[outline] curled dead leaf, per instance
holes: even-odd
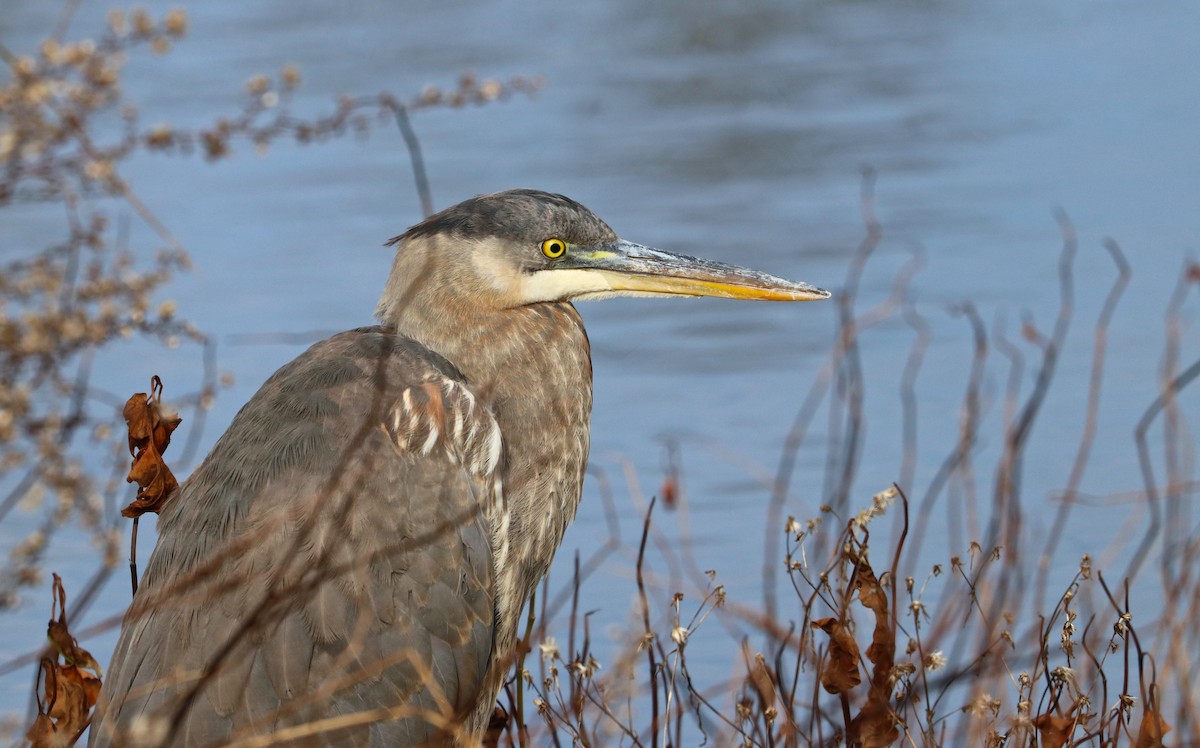
[[[80,720],[80,709],[84,718],[94,706],[100,692],[101,680],[94,674],[71,665],[57,665],[58,686],[61,695],[65,692],[66,698],[59,698],[52,707],[49,715],[52,719],[61,720],[65,719]]]
[[[891,686],[889,680],[893,669],[896,649],[894,632],[889,614],[888,597],[864,555],[856,558],[853,583],[857,591],[859,602],[873,614],[875,621],[871,643],[867,649],[867,659],[872,663],[872,673],[869,685],[867,701],[849,725],[847,736],[851,744],[870,748],[887,746],[899,739],[896,717],[890,705]]]
[[[101,669],[91,653],[79,646],[74,636],[70,634],[66,618],[66,597],[61,578],[57,573],[52,573],[53,580],[51,617],[48,623],[47,636],[55,652],[70,666],[93,670],[97,676],[103,675]],[[56,620],[55,610],[59,612]]]
[[[886,615],[888,599],[872,569],[864,559],[860,559],[856,572],[854,582],[858,592],[858,598],[862,605],[876,614],[877,618],[881,615]]]
[[[169,445],[171,435],[183,420],[176,414],[168,413],[161,403],[162,381],[156,374],[152,379],[151,393],[136,393],[127,402],[123,410],[128,430],[128,444],[133,460],[126,481],[140,486],[135,500],[122,510],[122,516],[136,518],[147,512],[160,512],[167,500],[179,484],[161,455]]]
[[[65,613],[66,597],[61,578],[53,573],[52,610],[46,634],[56,655],[41,658],[36,696],[38,713],[26,736],[34,748],[56,748],[73,745],[90,722],[90,713],[96,702],[101,688],[101,669],[91,654],[80,646],[69,630]]]
[[[1172,730],[1163,718],[1157,707],[1156,687],[1152,686],[1151,697],[1148,701],[1139,729],[1134,748],[1161,748],[1165,745],[1164,740],[1165,735]]]
[[[827,664],[821,671],[821,685],[827,692],[835,694],[845,693],[861,683],[861,675],[858,667],[859,651],[856,641],[842,621],[833,617],[814,620],[810,623],[812,627],[823,631],[830,636],[829,658]]]
[[[1046,713],[1036,716],[1031,722],[1040,733],[1042,744],[1046,748],[1061,748],[1068,743],[1078,721],[1074,716],[1068,716]]]
[[[864,748],[884,748],[893,744],[899,739],[900,733],[895,721],[896,717],[886,701],[871,697],[852,721],[847,732],[848,744]]]

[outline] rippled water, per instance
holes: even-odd
[[[1084,489],[1099,494],[1140,487],[1130,429],[1157,390],[1163,311],[1181,265],[1200,240],[1200,77],[1194,73],[1200,5],[1180,0],[1148,6],[1126,1],[992,4],[839,2],[498,2],[208,2],[192,4],[190,35],[165,59],[134,58],[125,85],[148,121],[196,127],[234,109],[244,80],[293,61],[305,75],[298,112],[324,112],[335,95],[392,91],[408,97],[430,83],[448,87],[466,69],[485,77],[543,73],[549,83],[539,95],[478,109],[422,112],[414,118],[438,206],[481,192],[522,185],[563,192],[585,203],[633,241],[743,263],[836,290],[864,233],[859,212],[860,168],[878,172],[877,211],[886,233],[863,282],[862,308],[886,297],[895,271],[917,250],[928,260],[914,287],[934,332],[920,394],[922,452],[917,481],[922,487],[953,442],[969,353],[968,328],[945,307],[969,298],[989,323],[1002,314],[1013,337],[1021,313],[1047,331],[1057,307],[1056,266],[1061,240],[1051,209],[1064,207],[1080,232],[1078,323],[1027,458],[1025,498],[1034,526],[1063,482],[1078,439],[1092,323],[1114,274],[1099,240],[1115,236],[1133,263],[1134,280],[1114,324],[1101,433]],[[592,463],[613,478],[626,542],[635,538],[639,512],[620,483],[623,459],[637,469],[642,492],[656,492],[664,462],[663,434],[681,439],[689,512],[659,516],[668,538],[682,517],[697,564],[716,567],[739,597],[758,600],[765,492],[758,477],[773,470],[782,439],[834,336],[836,306],[624,300],[583,305],[597,365]],[[220,340],[219,364],[238,380],[212,411],[204,439],[209,444],[262,380],[303,346],[246,344],[240,334],[337,330],[368,322],[390,258],[381,243],[421,217],[402,142],[385,127],[367,139],[307,147],[279,145],[261,159],[247,146],[218,166],[181,158],[143,157],[128,174],[139,193],[193,254],[197,270],[170,289],[182,313]],[[897,477],[900,455],[899,375],[913,332],[897,321],[870,332],[863,341],[868,435],[857,489],[862,501]],[[198,385],[198,355],[154,350],[135,364],[108,360],[96,382],[116,392],[130,391],[156,370],[179,392]],[[58,17],[54,3],[8,0],[0,12],[0,42],[18,52],[30,49]],[[1057,556],[1066,580],[1082,552],[1100,553],[1130,511],[1124,506],[1075,520]],[[812,433],[788,512],[808,517],[822,500],[824,433]],[[0,660],[35,646],[44,614],[40,592],[20,612],[0,617]],[[559,562],[562,579],[574,548],[593,549],[606,528],[594,480]],[[619,622],[629,594],[627,557],[592,582],[593,599]],[[31,209],[0,213],[4,259],[20,244],[38,246],[44,225]],[[61,543],[48,558],[71,585],[81,585],[95,562]],[[128,603],[126,581],[117,573],[88,619],[98,620]],[[73,26],[82,35],[100,29],[106,7],[85,2]],[[6,678],[0,700],[23,709],[28,677]],[[1007,371],[999,365],[988,378],[995,421]],[[9,519],[5,543],[38,519]],[[109,637],[92,642],[98,655],[112,644]],[[155,241],[135,231],[133,246]]]

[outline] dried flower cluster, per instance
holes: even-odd
[[[97,407],[88,382],[94,352],[140,334],[173,346],[182,338],[201,340],[200,332],[176,318],[172,303],[153,299],[174,272],[187,267],[188,258],[134,194],[120,172],[121,163],[139,147],[136,109],[123,98],[119,77],[130,53],[142,46],[163,54],[186,30],[186,15],[176,10],[157,22],[140,12],[110,15],[111,30],[97,41],[46,39],[35,54],[14,57],[0,82],[0,208],[17,221],[44,205],[58,204],[65,219],[57,231],[8,250],[15,259],[0,267],[0,486],[6,495],[0,505],[0,519],[18,505],[30,511],[46,507],[44,526],[10,551],[6,569],[0,572],[0,608],[15,603],[18,589],[41,581],[40,559],[52,534],[66,523],[80,519],[105,549],[104,563],[116,562],[116,532],[101,521],[100,483],[93,477],[97,458],[112,456],[112,407]],[[106,210],[115,207],[138,217],[158,232],[163,244],[158,250],[136,253],[115,236]],[[120,125],[111,137],[113,114]]]

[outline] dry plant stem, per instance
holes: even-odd
[[[577,549],[573,559],[572,596],[569,618],[567,654],[573,664],[578,658],[575,639],[578,620],[578,594],[580,586],[580,577],[579,554]],[[569,681],[568,703],[571,710],[571,715],[578,727],[581,742],[585,745],[590,745],[586,738],[587,732],[583,718],[582,705],[579,696],[579,683],[573,676]]]
[[[516,707],[512,718],[517,726],[518,744],[523,747],[527,745],[528,735],[528,729],[525,719],[524,702],[525,682],[526,674],[525,663],[531,647],[531,638],[536,618],[535,612],[537,596],[536,587],[531,593],[528,605],[528,611],[523,641],[517,657],[516,670]]]
[[[839,347],[841,353],[836,392],[846,411],[844,424],[837,409],[831,406],[829,413],[834,435],[842,426],[847,431],[840,439],[835,435],[834,442],[844,445],[840,451],[830,451],[826,479],[825,502],[833,507],[836,513],[844,511],[848,501],[851,481],[855,471],[859,449],[859,438],[863,425],[862,399],[863,387],[858,342],[861,321],[855,315],[854,306],[862,276],[868,261],[883,239],[881,226],[875,214],[874,201],[875,171],[867,168],[864,172],[860,203],[860,210],[867,233],[855,253],[843,292],[837,296],[841,339]]]
[[[790,485],[799,451],[807,434],[808,428],[825,396],[837,365],[836,351],[823,366],[801,405],[785,439],[767,513],[762,571],[764,583],[764,609],[767,616],[774,618],[778,616],[778,606],[775,593],[779,552],[777,530],[782,519],[783,509],[790,494]]]
[[[139,523],[140,517],[135,517],[132,521],[131,541],[130,552],[129,567],[131,578],[132,595],[136,595],[138,587],[138,578],[136,552]]]
[[[776,530],[781,524],[783,508],[788,499],[797,459],[810,425],[834,378],[840,370],[846,342],[853,334],[853,330],[843,329],[839,344],[834,348],[803,401],[784,440],[767,514],[762,573],[764,581],[764,608],[768,617],[775,618],[778,614],[776,595],[779,542]],[[861,275],[870,256],[881,240],[883,231],[874,211],[875,170],[868,168],[863,170],[860,189],[860,210],[867,232],[850,263],[844,288],[838,296],[853,317],[853,303]]]
[[[637,558],[636,578],[643,622],[643,645],[645,645],[651,692],[652,718],[649,730],[652,746],[658,746],[659,706],[658,674],[656,665],[654,647],[651,646],[654,636],[650,620],[649,605],[645,590],[644,569],[645,551],[651,525],[652,513],[657,500],[657,496],[652,496],[647,507]]]
[[[1145,503],[1151,514],[1151,522],[1123,576],[1128,579],[1134,579],[1161,529],[1161,516],[1160,499],[1155,481],[1152,460],[1150,456],[1147,436],[1150,426],[1171,400],[1200,374],[1200,360],[1197,360],[1176,377],[1164,385],[1163,391],[1148,407],[1139,420],[1135,430],[1139,461],[1147,498]]]
[[[406,106],[398,105],[392,109],[396,122],[401,133],[410,157],[410,163],[423,214],[426,218],[434,213],[434,207],[419,141],[411,123]]]
[[[1139,656],[1139,677],[1141,662],[1141,645],[1137,638],[1136,630],[1133,625],[1129,623],[1123,636],[1125,642],[1123,679],[1121,691],[1122,696],[1130,694],[1130,676],[1129,657],[1131,651],[1128,646],[1129,639],[1133,640]],[[1097,572],[1097,577],[1105,594],[1113,608],[1119,616],[1125,614],[1129,611],[1127,589],[1124,607],[1117,603],[1102,573]],[[1128,736],[1128,728],[1125,722],[1125,710],[1118,707],[1116,711],[1116,716],[1114,728],[1114,736],[1119,731]]]
[[[1119,272],[1106,297],[1094,328],[1092,360],[1088,388],[1084,427],[1063,495],[1048,535],[1044,550],[1038,564],[1037,590],[1033,599],[1040,606],[1044,596],[1053,549],[1057,546],[1065,528],[1067,519],[1075,503],[1078,492],[1090,455],[1096,432],[1106,355],[1109,325],[1131,276],[1130,268],[1125,257],[1118,244],[1111,238],[1103,243]]]
[[[133,151],[123,145],[99,146],[91,129],[98,118],[125,105],[116,82],[116,67],[107,68],[113,78],[91,75],[148,38],[117,40],[107,36],[95,43],[65,44],[60,41],[79,3],[67,3],[55,36],[30,57],[5,56],[10,75],[0,85],[0,139],[7,143],[0,179],[0,209],[22,198],[56,203],[63,208],[64,238],[0,268],[0,293],[16,316],[0,324],[0,382],[7,393],[29,388],[28,408],[18,422],[17,445],[3,457],[25,454],[33,464],[12,489],[0,509],[0,516],[39,487],[80,518],[100,544],[110,548],[110,534],[95,496],[93,476],[70,451],[82,429],[107,427],[111,413],[89,413],[88,400],[103,400],[90,385],[92,362],[96,351],[133,332],[163,340],[175,336],[192,339],[195,332],[189,324],[155,316],[149,307],[150,295],[187,262],[175,246],[169,246],[149,273],[138,266],[128,248],[130,210],[156,231],[162,227],[115,171],[119,161]],[[97,206],[83,199],[86,194],[119,200],[116,243],[111,245],[109,222]],[[62,517],[39,530],[43,547],[49,544],[66,519]],[[116,567],[106,553],[102,574]],[[37,568],[30,565],[26,579],[35,579]],[[5,574],[5,587],[18,576]],[[153,36],[172,33],[156,27]],[[72,615],[85,609],[82,598]]]
[[[844,353],[837,391],[839,401],[844,402],[845,412],[845,432],[841,441],[842,449],[834,454],[840,464],[836,466],[830,490],[826,492],[827,502],[838,512],[845,511],[848,506],[852,484],[861,451],[861,436],[864,426],[864,414],[863,409],[864,387],[859,349],[851,295],[840,296],[838,306],[844,338],[843,343]],[[831,407],[831,414],[837,412]]]
[[[1077,246],[1074,229],[1061,210],[1058,217],[1063,239],[1063,248],[1059,260],[1060,304],[1051,339],[1042,342],[1031,322],[1026,320],[1022,329],[1026,338],[1042,344],[1042,361],[1035,377],[1033,389],[1019,410],[1015,420],[1005,432],[1002,454],[996,476],[993,498],[993,510],[985,538],[985,548],[994,548],[997,554],[1002,548],[1006,574],[1001,574],[993,589],[990,584],[982,589],[989,601],[983,620],[985,627],[985,640],[992,641],[1003,619],[1002,615],[1013,602],[1010,598],[1010,588],[1022,589],[1023,570],[1019,567],[1021,527],[1020,488],[1023,452],[1033,425],[1053,378],[1059,353],[1069,327],[1073,309],[1073,279],[1071,269]],[[976,686],[976,698],[982,697],[982,691]]]
[[[1001,313],[994,322],[992,336],[995,350],[1010,363],[1003,398],[1003,417],[1002,434],[1011,433],[1014,428],[1020,402],[1020,394],[1026,367],[1026,359],[1024,351],[1009,339],[1005,316]],[[982,528],[977,534],[972,530],[971,539],[982,538]],[[977,501],[972,501],[969,508],[976,511],[978,507]],[[971,523],[972,529],[983,527],[977,521]]]
[[[972,355],[962,407],[960,412],[958,438],[951,452],[941,463],[931,479],[919,506],[913,531],[916,537],[924,537],[927,525],[933,513],[934,504],[952,475],[970,464],[970,455],[977,441],[981,417],[980,393],[986,368],[988,348],[988,340],[984,323],[973,305],[966,302],[951,310],[967,319],[971,329],[973,342]],[[904,574],[912,576],[916,560],[913,556],[905,566]]]
[[[549,619],[549,614],[547,610],[547,600],[549,597],[549,578],[544,578],[542,582],[542,609],[540,615],[540,619],[536,634],[538,639],[544,641],[547,636],[546,624]],[[539,665],[541,677],[541,683],[546,683],[546,666],[547,658],[539,658]],[[555,748],[561,748],[561,742],[559,738],[557,730],[552,730],[550,734]],[[535,687],[535,693],[541,693],[536,686]]]
[[[1158,547],[1163,549],[1159,557],[1159,576],[1163,589],[1174,592],[1165,596],[1163,613],[1158,624],[1159,631],[1171,631],[1169,638],[1160,634],[1153,642],[1152,648],[1163,663],[1163,679],[1174,677],[1179,683],[1194,683],[1195,622],[1197,618],[1197,595],[1179,594],[1195,587],[1200,543],[1194,534],[1191,503],[1187,500],[1187,476],[1195,472],[1194,442],[1188,432],[1186,414],[1177,391],[1168,398],[1163,410],[1162,446],[1166,485],[1160,488],[1164,514],[1163,535]],[[1184,266],[1169,299],[1164,317],[1166,343],[1162,359],[1162,379],[1167,382],[1178,373],[1187,317],[1183,305],[1200,279],[1200,265],[1190,259]],[[1195,730],[1196,716],[1200,708],[1200,697],[1192,687],[1176,697],[1182,702],[1176,712],[1178,735],[1186,735]],[[1164,722],[1156,709],[1151,710],[1148,703],[1139,733],[1139,741],[1158,730]],[[1188,638],[1194,639],[1192,649],[1188,647]]]
[[[58,748],[64,745],[72,745],[87,728],[91,718],[90,712],[99,694],[101,668],[89,652],[79,646],[77,638],[70,632],[67,618],[65,589],[59,574],[53,573],[52,604],[46,635],[51,644],[50,651],[41,659],[34,685],[35,714],[25,738],[36,748]]]
[[[899,565],[909,530],[909,504],[907,496],[900,485],[893,484],[893,488],[900,501],[902,529],[895,543],[895,550],[889,572],[889,584],[891,591],[890,599],[891,603],[891,635],[894,639],[898,630],[898,603],[897,598],[899,582]]]
[[[1181,317],[1183,306],[1193,283],[1200,283],[1200,266],[1189,261],[1185,263],[1166,308],[1164,322],[1166,343],[1163,351],[1162,378],[1166,382],[1176,375],[1180,366],[1181,342],[1184,324]],[[1184,462],[1191,462],[1182,454],[1184,441],[1181,437],[1186,428],[1176,393],[1172,393],[1163,412],[1163,459],[1167,484],[1172,487],[1182,482],[1181,467]],[[1179,497],[1168,491],[1163,497],[1165,519],[1163,545],[1169,548],[1182,546],[1188,541],[1183,528],[1190,524],[1185,508]],[[1161,556],[1160,571],[1165,589],[1175,588],[1178,583],[1177,567],[1173,562],[1177,554],[1169,553]]]
[[[1011,428],[1005,435],[1004,454],[996,479],[995,494],[995,509],[989,529],[985,536],[985,548],[1001,544],[1006,550],[1006,558],[1011,564],[1016,562],[1021,519],[1019,502],[1024,448],[1055,372],[1059,354],[1073,315],[1074,300],[1072,267],[1078,246],[1075,230],[1065,213],[1061,210],[1056,213],[1063,239],[1063,246],[1058,265],[1060,289],[1060,303],[1052,334],[1042,353],[1042,362],[1035,377],[1034,387]],[[992,611],[994,617],[1007,599],[1008,575],[1002,577]]]
[[[915,385],[932,338],[932,330],[927,320],[919,314],[910,292],[906,292],[901,309],[904,321],[916,334],[904,366],[900,386],[900,396],[902,407],[902,461],[897,486],[913,489],[918,455],[918,427]],[[924,267],[925,260],[923,252],[916,252],[912,261],[914,274]]]
[[[1139,462],[1146,496],[1145,502],[1151,516],[1151,522],[1125,574],[1125,578],[1134,579],[1151,547],[1161,530],[1162,500],[1166,500],[1169,507],[1174,505],[1171,495],[1160,497],[1147,441],[1148,430],[1160,413],[1165,413],[1165,447],[1169,486],[1177,482],[1172,465],[1172,415],[1178,395],[1199,373],[1200,361],[1194,363],[1177,376],[1171,377],[1178,354],[1178,325],[1178,309],[1181,305],[1187,286],[1200,276],[1193,263],[1184,266],[1168,307],[1167,318],[1168,343],[1165,355],[1164,380],[1162,391],[1148,407],[1135,428]],[[1164,567],[1164,584],[1170,585],[1171,581]]]

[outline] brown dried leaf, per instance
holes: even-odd
[[[153,429],[149,403],[149,396],[145,393],[137,393],[130,397],[123,409],[123,417],[127,424],[128,436],[128,446],[131,455],[135,455],[149,444]]]
[[[865,560],[861,560],[857,570],[855,582],[858,589],[859,601],[874,614],[875,622],[872,641],[867,650],[867,657],[873,666],[873,683],[877,686],[885,686],[894,665],[895,639],[888,613],[888,598],[870,567]]]
[[[888,598],[865,557],[858,559],[854,581],[860,603],[873,613],[875,621],[872,641],[867,650],[867,658],[872,664],[872,674],[866,703],[849,725],[848,735],[856,744],[868,748],[887,746],[899,739],[899,733],[890,704],[891,690],[889,680],[894,665],[895,649],[895,637],[888,611]]]
[[[136,482],[139,486],[144,488],[152,485],[159,477],[162,458],[152,445],[147,445],[136,453],[127,477],[127,482]]]
[[[122,510],[122,515],[128,518],[137,517],[147,512],[160,512],[166,501],[178,486],[178,481],[152,443],[135,456],[126,482],[137,482],[140,487],[135,500]]]
[[[90,652],[79,646],[77,640],[69,632],[65,611],[66,597],[61,578],[57,573],[52,573],[53,581],[52,593],[53,599],[51,617],[48,623],[47,636],[56,653],[61,656],[67,665],[94,670],[98,676],[102,672],[99,665]],[[56,609],[59,617],[55,619]]]
[[[26,740],[30,742],[33,748],[46,748],[53,746],[65,745],[57,737],[56,726],[49,716],[38,713],[34,723],[25,734]]]
[[[129,449],[134,458],[126,482],[136,482],[140,488],[134,501],[122,510],[122,516],[135,518],[147,512],[159,513],[179,483],[161,456],[169,445],[171,434],[183,420],[177,415],[166,415],[161,404],[162,381],[154,375],[150,394],[137,393],[128,400],[122,412],[127,424]]]
[[[1069,742],[1078,720],[1073,716],[1063,716],[1050,713],[1045,713],[1033,718],[1032,723],[1039,731],[1044,748],[1061,748]]]
[[[811,626],[828,634],[830,638],[829,657],[828,665],[821,670],[821,685],[827,692],[835,694],[845,693],[861,683],[861,677],[858,666],[859,649],[853,636],[838,618],[824,618],[811,621]]]
[[[38,714],[25,736],[35,748],[59,748],[72,745],[88,724],[101,687],[100,668],[90,653],[80,647],[68,630],[65,608],[66,598],[60,577],[54,573],[52,611],[46,634],[57,654],[53,657],[43,657],[40,664],[37,700]],[[95,669],[95,675],[82,668]],[[58,661],[60,656],[65,660],[65,664]]]
[[[80,670],[74,666],[51,663],[56,672],[58,689],[57,698],[51,706],[48,716],[57,722],[60,732],[64,726],[70,725],[72,733],[86,724],[88,713],[94,705],[99,694],[100,680],[93,675]]]
[[[70,634],[64,621],[57,621],[51,620],[48,625],[47,636],[56,653],[61,656],[68,665],[96,669],[98,665],[91,654],[86,650],[79,647],[74,637]]]
[[[893,713],[886,701],[873,697],[876,689],[872,688],[872,695],[859,713],[852,721],[848,731],[848,744],[866,748],[884,748],[891,745],[899,739],[900,733],[893,720]]]
[[[675,508],[678,502],[678,482],[674,475],[669,475],[664,478],[659,494],[664,505],[668,508]]]
[[[1146,708],[1139,729],[1138,736],[1134,748],[1163,748],[1165,735],[1172,729],[1165,721],[1160,712],[1153,708]]]
[[[864,559],[860,559],[855,578],[855,583],[858,592],[859,600],[863,606],[875,613],[878,621],[878,616],[886,616],[888,608],[888,599],[871,568]]]

